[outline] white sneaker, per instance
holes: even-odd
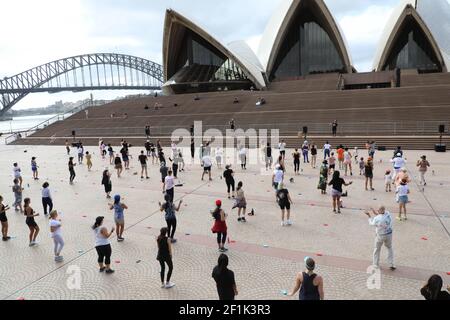
[[[164,283],[162,283],[161,287],[163,290],[166,286]]]
[[[282,228],[283,227],[287,225],[286,224],[283,220],[281,223]]]
[[[174,287],[176,285],[174,283],[168,282],[170,283],[166,283],[165,287],[166,289],[170,289]]]
[[[291,220],[288,220],[287,223],[288,226],[292,226],[293,224]]]

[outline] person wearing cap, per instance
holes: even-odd
[[[104,172],[103,170],[102,182],[101,182],[104,187],[105,193],[106,193],[106,197],[107,199],[111,199],[110,192],[111,194],[112,188],[111,173],[110,173],[108,168],[105,168]]]
[[[216,204],[216,206],[215,210],[211,212],[212,216],[213,217],[215,221],[213,226],[211,230],[215,234],[217,234],[217,240],[219,251],[220,252],[225,252],[229,250],[225,248],[225,245],[227,237],[227,226],[226,221],[227,215],[222,208],[222,202],[221,200],[217,200],[215,204]]]
[[[320,300],[324,300],[324,295],[323,278],[315,273],[314,274],[315,265],[315,261],[309,257],[305,257],[305,271],[298,274],[296,279],[294,288],[289,294],[289,296],[294,296],[300,289],[299,296],[299,300],[306,301]]]
[[[393,165],[395,173],[394,172],[393,180],[395,181],[398,174],[400,173],[401,169],[405,167],[406,166],[406,162],[403,157],[402,153],[397,153],[395,157],[391,160],[391,162]]]
[[[49,222],[51,237],[53,238],[54,244],[54,248],[55,262],[62,262],[63,260],[63,256],[61,256],[61,252],[64,246],[64,242],[62,237],[61,226],[61,219],[57,211],[55,210],[54,210],[50,212],[50,222]]]
[[[429,166],[430,168],[430,164],[428,161],[426,156],[425,155],[421,157],[421,159],[417,162],[417,166],[419,169],[420,176],[422,185],[425,186],[427,185],[425,178],[425,174],[427,173]]]
[[[116,229],[112,228],[110,232],[108,232],[107,228],[103,226],[104,217],[97,217],[95,223],[92,227],[94,231],[95,235],[95,246],[98,256],[99,271],[107,274],[111,274],[116,272],[110,268],[111,262],[112,249],[110,243],[109,239]]]
[[[129,208],[125,204],[121,202],[121,196],[119,195],[115,195],[114,198],[114,204],[109,204],[109,206],[110,210],[114,210],[114,220],[116,224],[116,231],[118,242],[122,242],[126,239],[123,238],[123,234],[125,225],[124,216],[124,210]]]
[[[399,205],[399,215],[396,220],[402,221],[406,221],[407,219],[407,211],[406,206],[409,201],[409,199],[408,195],[410,194],[410,190],[408,185],[408,181],[405,177],[399,185],[396,190],[397,201]],[[402,211],[404,214],[404,219],[402,216]]]
[[[392,217],[390,211],[389,213],[383,205],[376,212],[373,208],[371,210],[374,216],[372,217],[370,211],[364,212],[369,218],[369,224],[376,227],[375,249],[373,255],[373,266],[379,269],[379,264],[381,247],[385,245],[388,250],[388,262],[392,271],[396,270],[394,263],[394,255],[392,243],[393,231],[393,222]]]
[[[36,161],[36,157],[32,157],[31,163],[31,167],[33,175],[33,179],[35,180],[39,180],[38,175],[38,166]]]

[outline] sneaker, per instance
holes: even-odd
[[[165,283],[162,283],[161,288],[164,289],[165,287]]]
[[[107,274],[111,274],[115,272],[115,271],[111,269],[108,269],[104,272]]]
[[[283,227],[286,225],[284,221],[282,221],[281,224],[282,228]]]
[[[55,256],[55,260],[54,258],[55,262],[62,262],[63,261],[63,257],[61,256]]]
[[[245,217],[244,217],[240,220],[243,222],[247,222]]]
[[[400,217],[396,217],[396,218],[398,221],[402,221],[404,220]]]
[[[397,268],[395,266],[391,266],[390,269],[391,271],[395,271]]]
[[[171,243],[173,244],[177,243],[177,239],[171,239]]]
[[[141,179],[144,179],[143,175],[142,177],[141,175]]]
[[[238,218],[238,220],[236,221],[241,222],[242,220],[242,218]]]
[[[106,270],[106,267],[103,267],[99,269],[99,272],[102,273]]]
[[[293,224],[291,220],[287,220],[287,224],[288,226],[292,226]]]
[[[168,282],[167,284],[166,282],[165,289],[170,289],[174,287],[176,285],[174,283]]]

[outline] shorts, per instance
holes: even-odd
[[[7,217],[5,213],[1,213],[0,216],[0,222],[4,223],[8,221]]]
[[[273,185],[272,185],[275,190],[278,190],[279,184],[280,183],[274,182]]]
[[[405,196],[399,196],[398,199],[398,203],[401,204],[407,204],[409,202],[409,198],[406,194]]]
[[[373,177],[373,174],[365,174],[365,177],[369,179],[373,179],[374,175]]]
[[[120,219],[114,218],[115,223],[118,225],[124,225],[125,223],[124,218]]]
[[[330,165],[329,164],[329,169],[333,169],[334,170],[336,165],[334,164]]]
[[[141,164],[141,168],[143,169],[147,169],[147,164]]]
[[[33,167],[32,170],[32,172],[37,172],[37,168],[35,167]]]
[[[15,201],[13,205],[15,206],[19,206],[22,202],[22,196],[20,195],[21,196],[16,196],[15,199]]]
[[[285,202],[287,203],[280,203],[279,205],[281,209],[281,210],[285,210],[285,209],[289,210],[291,209],[291,205],[290,202]]]
[[[116,164],[115,167],[115,169],[122,169],[123,168],[122,164]]]
[[[204,167],[204,172],[211,172],[211,166],[207,167]]]
[[[35,222],[34,218],[27,218],[26,221],[27,226],[33,228],[38,227],[37,223]]]
[[[342,196],[342,192],[340,192],[334,189],[332,189],[332,197],[334,198],[338,198]]]

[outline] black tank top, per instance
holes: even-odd
[[[294,161],[299,161],[300,159],[300,153],[296,152],[292,155],[294,156]]]
[[[157,260],[170,260],[170,254],[168,242],[168,238],[166,237],[159,239],[158,242],[158,251]]]
[[[299,296],[299,300],[320,300],[320,296],[318,288],[318,286],[314,286],[313,282],[317,275],[316,274],[308,275],[307,273],[303,272],[303,280]]]

